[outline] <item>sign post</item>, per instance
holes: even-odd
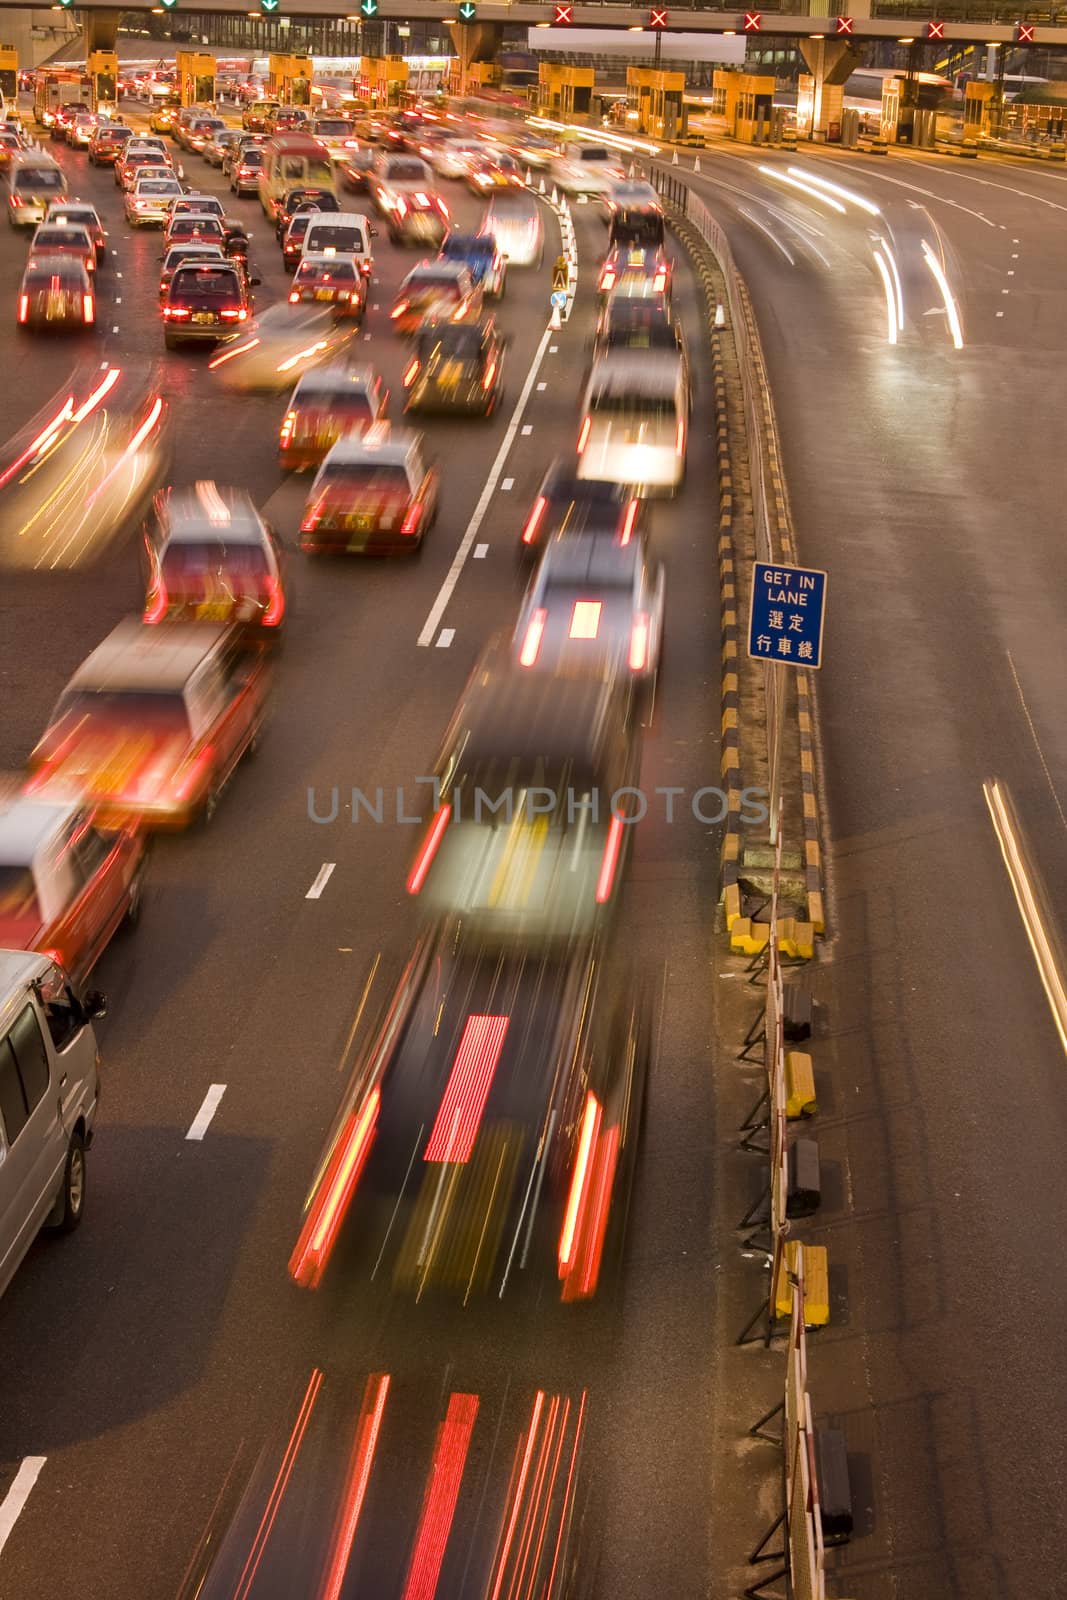
[[[770,844],[778,843],[780,819],[779,776],[785,693],[784,668],[819,670],[822,663],[822,643],[827,573],[819,569],[807,569],[766,562],[755,562],[752,571],[748,648],[749,657],[767,662]]]

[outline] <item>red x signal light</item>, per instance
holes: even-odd
[[[853,35],[854,31],[854,19],[850,16],[839,15],[837,18],[837,24],[836,31],[838,35]]]
[[[667,9],[652,8],[650,12],[650,28],[654,30],[658,30],[666,29],[668,25],[668,14]]]
[[[1022,44],[1030,44],[1034,43],[1035,35],[1035,25],[1021,22],[1016,24],[1016,42]]]
[[[927,32],[926,36],[928,40],[944,40],[945,35],[944,33],[945,23],[939,20],[937,21],[929,21],[927,24]]]
[[[573,25],[573,4],[556,4],[553,26],[568,26]]]
[[[744,18],[744,33],[757,32],[761,31],[762,25],[762,15],[758,12],[750,12],[746,11]]]

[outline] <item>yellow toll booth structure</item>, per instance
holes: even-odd
[[[17,50],[10,46],[2,46],[0,50],[0,92],[7,100],[13,100],[17,97],[18,79],[18,57]]]
[[[355,81],[356,92],[362,106],[371,109],[379,109],[399,105],[401,95],[406,88],[408,76],[408,63],[400,56],[379,57],[363,56],[360,60],[359,76]]]
[[[215,101],[216,60],[213,54],[207,54],[180,50],[176,52],[175,65],[177,81],[182,106],[213,105]]]
[[[287,105],[310,106],[313,68],[311,56],[271,53],[269,57],[269,88],[271,95]]]
[[[117,103],[117,86],[119,67],[117,54],[113,51],[98,50],[90,53],[87,60],[87,71],[91,84],[91,108],[94,112],[106,107],[115,107]]]
[[[989,134],[991,111],[996,91],[996,84],[988,81],[969,80],[965,85],[964,94],[963,140],[976,140],[983,134]]]
[[[460,98],[471,95],[477,95],[481,90],[499,88],[502,83],[502,68],[494,62],[469,62],[465,69],[460,57],[450,58],[445,83],[445,93],[451,96]]]
[[[726,131],[740,142],[755,143],[758,138],[768,138],[771,124],[775,79],[773,75],[761,75],[716,69],[713,76],[713,109],[723,116],[726,124]]]
[[[657,138],[674,139],[685,136],[687,118],[684,105],[685,73],[681,72],[631,66],[627,68],[628,104],[637,114],[637,131]]]
[[[565,118],[587,115],[591,111],[595,69],[547,62],[540,62],[538,72],[538,109],[543,112],[549,112]]]

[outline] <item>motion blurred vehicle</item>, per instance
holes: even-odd
[[[506,264],[493,236],[486,234],[464,234],[453,232],[445,240],[439,253],[439,259],[458,262],[467,268],[475,285],[481,288],[487,298],[500,299],[504,292],[506,281]]]
[[[498,1387],[482,1384],[481,1372],[452,1368],[416,1379],[387,1371],[324,1374],[318,1367],[292,1398],[273,1437],[218,1505],[195,1553],[178,1600],[231,1600],[241,1592],[242,1574],[255,1571],[251,1600],[297,1600],[302,1574],[324,1574],[311,1593],[362,1600],[574,1600],[587,1595],[597,1556],[592,1497],[598,1483],[599,1443],[591,1443],[593,1403],[581,1387],[563,1388],[547,1375]],[[358,1164],[373,1128],[350,1141]],[[337,1233],[327,1211],[324,1234]]]
[[[368,192],[382,215],[388,217],[401,197],[419,192],[430,193],[433,188],[432,174],[427,164],[418,157],[385,150],[380,153],[368,176]]]
[[[165,227],[174,198],[182,196],[182,187],[176,177],[139,176],[127,193],[124,201],[126,220],[132,228],[147,225]]]
[[[55,110],[50,126],[51,138],[56,139],[66,140],[67,130],[73,121],[75,117],[86,111],[86,105],[80,101],[68,101],[59,105]]]
[[[247,103],[242,115],[242,127],[245,131],[265,133],[268,131],[268,120],[272,112],[279,106],[279,102],[265,98],[260,98]]]
[[[269,307],[250,324],[241,339],[214,357],[209,364],[209,370],[217,371],[223,387],[233,392],[281,392],[287,390],[304,371],[337,357],[351,341],[356,331],[356,323],[338,319],[329,307],[290,304],[284,300]]]
[[[401,283],[397,298],[389,316],[394,326],[400,333],[413,333],[430,321],[472,322],[481,317],[483,297],[481,290],[474,284],[468,270],[459,263],[439,260],[423,262],[414,267]]]
[[[341,208],[336,196],[328,190],[313,186],[300,186],[289,190],[279,199],[274,214],[276,236],[280,243],[292,218],[301,212],[311,209],[327,212],[339,212]]]
[[[449,178],[460,178],[465,177],[471,163],[480,159],[485,148],[482,141],[469,138],[446,139],[429,147],[427,158],[438,176]]]
[[[216,243],[193,241],[169,247],[162,262],[159,290],[159,297],[161,305],[165,301],[168,288],[176,269],[182,264],[214,261],[223,262],[227,260],[221,246]]]
[[[95,324],[95,296],[89,275],[82,261],[67,254],[30,258],[23,274],[18,299],[17,321],[19,326],[31,330],[82,330]]]
[[[196,240],[218,244],[225,252],[228,244],[226,227],[220,218],[212,214],[198,213],[184,213],[167,220],[164,227],[163,244],[164,252],[174,244]]]
[[[290,105],[275,105],[267,114],[265,121],[265,130],[270,134],[300,132],[305,130],[311,119],[308,111],[301,107]]]
[[[670,301],[672,277],[670,261],[662,247],[638,247],[618,246],[610,250],[601,269],[598,281],[598,291],[602,301],[628,299]]]
[[[505,152],[483,150],[481,155],[469,161],[465,177],[469,190],[478,197],[498,190],[525,187],[524,175],[515,157]]]
[[[265,652],[247,650],[240,629],[227,624],[172,622],[152,626],[132,616],[121,621],[75,672],[55,707],[46,730],[30,757],[30,792],[71,788],[99,807],[100,826],[120,826],[139,819],[148,828],[182,828],[199,816],[210,821],[221,793],[243,755],[256,744],[264,719],[270,676]]]
[[[322,191],[329,194],[336,194],[337,180],[334,165],[327,149],[316,140],[302,133],[278,134],[269,139],[263,147],[264,158],[259,180],[259,194],[264,213],[268,220],[276,222],[286,195],[296,188]]]
[[[95,246],[88,229],[79,225],[63,225],[46,221],[37,228],[30,245],[29,258],[31,262],[43,262],[46,257],[64,256],[79,262],[91,276],[96,270],[97,258]]]
[[[67,190],[65,175],[57,163],[48,156],[28,153],[12,159],[3,175],[3,184],[6,195],[9,226],[15,227],[37,226],[44,220],[49,206],[54,200],[65,198]]]
[[[555,182],[564,193],[578,197],[600,196],[605,194],[613,184],[626,178],[619,151],[599,143],[577,140],[567,145],[562,155],[554,161],[552,171]]]
[[[44,226],[84,228],[89,234],[97,262],[106,255],[106,237],[99,214],[95,207],[80,201],[51,202],[46,215]]]
[[[354,122],[344,118],[325,115],[321,115],[312,120],[308,132],[325,146],[334,160],[349,160],[358,148]]]
[[[222,119],[212,116],[199,116],[186,123],[179,122],[175,129],[176,141],[193,153],[202,153],[209,142],[218,133],[226,131],[226,124]]]
[[[329,365],[312,370],[300,378],[290,396],[279,434],[279,465],[283,470],[298,471],[319,467],[334,444],[345,435],[362,433],[385,419],[388,392],[370,368]]]
[[[605,215],[609,229],[609,248],[663,248],[666,243],[665,220],[658,194],[650,184],[629,180],[611,185],[604,197]]]
[[[332,1257],[350,1280],[381,1274],[395,1293],[454,1297],[466,1305],[476,1296],[529,1295],[532,1303],[590,1301],[620,1262],[651,1044],[651,1008],[641,982],[614,983],[594,951],[503,954],[447,924],[417,945],[382,1024],[372,1031],[354,1067],[318,1165],[288,1270],[301,1287],[319,1287]],[[529,1590],[524,1583],[514,1594],[575,1594],[571,1587]]]
[[[124,125],[107,122],[97,124],[88,148],[89,161],[93,166],[113,165],[121,155],[127,142],[134,137],[134,130]]]
[[[376,152],[370,147],[346,152],[340,164],[345,188],[351,192],[365,194],[369,192],[369,177],[374,167]]]
[[[404,385],[407,392],[405,411],[491,416],[501,396],[505,341],[498,333],[491,318],[482,324],[445,322],[432,324],[420,330],[415,337],[412,355],[404,372]]]
[[[246,153],[254,149],[259,149],[261,158],[263,145],[267,142],[264,134],[249,134],[236,129],[237,135],[236,141],[226,149],[223,156],[222,167],[224,175],[232,178],[234,170]]]
[[[263,163],[263,152],[257,147],[252,147],[240,153],[230,170],[230,189],[239,199],[253,194],[258,196],[259,178]]]
[[[7,168],[13,158],[21,153],[24,147],[21,140],[16,133],[5,130],[0,130],[0,173]]]
[[[87,149],[91,143],[98,120],[94,114],[82,111],[73,118],[65,130],[65,136],[68,143],[74,148]]]
[[[676,493],[684,480],[689,411],[689,387],[684,361],[675,355],[648,352],[622,351],[603,356],[595,362],[583,399],[583,416],[577,446],[579,477],[592,477],[632,485],[641,496]]]
[[[543,255],[543,228],[535,204],[528,197],[515,195],[496,195],[490,202],[479,229],[480,234],[492,237],[499,252],[509,266],[540,266]]]
[[[277,540],[246,491],[200,481],[192,489],[163,491],[155,497],[153,521],[146,535],[149,574],[143,621],[153,626],[174,621],[228,622],[241,626],[247,637],[274,641],[279,639],[287,607]]]
[[[154,104],[149,116],[149,126],[152,132],[160,135],[172,133],[180,106],[180,96],[168,93]]]
[[[524,129],[520,129],[512,138],[511,145],[512,152],[525,166],[538,170],[547,170],[558,153],[558,146],[550,139],[536,135]]]
[[[664,610],[665,572],[661,563],[651,572],[646,564],[642,541],[631,539],[624,545],[615,533],[568,534],[557,535],[548,543],[522,607],[513,640],[515,659],[525,668],[552,673],[586,669],[590,661],[603,659],[616,673],[628,671],[644,682],[653,679],[658,668]]]
[[[459,918],[467,935],[507,949],[565,946],[594,937],[610,914],[618,896],[624,860],[633,826],[612,799],[639,782],[640,741],[633,679],[598,661],[578,676],[530,672],[510,658],[509,641],[492,639],[477,665],[430,772],[437,781],[435,813],[419,845],[407,879],[408,893],[418,896],[425,919]]]
[[[169,282],[161,309],[164,327],[165,348],[172,350],[187,342],[210,341],[233,338],[251,318],[253,307],[250,281],[236,264],[211,260],[177,265]]]
[[[610,352],[633,351],[646,351],[678,356],[687,365],[684,337],[679,322],[672,317],[669,304],[660,299],[621,299],[611,298],[600,312],[593,344],[594,359]]]
[[[437,194],[424,190],[418,190],[413,193],[398,195],[388,214],[388,230],[392,242],[399,245],[408,244],[440,246],[446,237],[450,226],[450,215],[444,202]]]
[[[546,473],[520,535],[518,554],[527,561],[540,555],[554,537],[608,533],[625,546],[633,538],[644,538],[645,524],[640,500],[617,483],[578,478],[578,458],[561,456],[553,461]]]
[[[331,448],[311,485],[300,531],[300,548],[307,553],[338,552],[369,554],[414,553],[437,517],[438,473],[424,462],[421,435],[405,431],[394,432],[389,423],[379,422],[362,434],[342,436]]]
[[[239,130],[230,128],[223,123],[206,142],[201,153],[210,166],[221,169],[227,152],[239,142],[242,136]]]
[[[359,320],[364,314],[366,299],[366,279],[350,257],[320,254],[310,255],[304,254],[297,262],[292,286],[288,298],[291,304],[310,303],[330,305],[337,316]]]
[[[123,922],[135,923],[140,908],[145,862],[144,835],[133,825],[107,832],[98,827],[93,810],[70,800],[0,793],[0,945],[7,950],[37,950],[63,965],[74,984],[82,984]]]
[[[319,214],[313,215],[304,236],[302,248],[305,255],[316,254],[348,257],[366,278],[370,277],[373,265],[372,238],[377,237],[377,230],[371,226],[367,217],[358,212],[324,212],[320,209]]]

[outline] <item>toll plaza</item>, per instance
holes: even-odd
[[[684,72],[629,66],[627,70],[628,106],[637,113],[637,128],[640,133],[668,140],[684,137],[687,131],[687,116],[684,104],[685,76]]]
[[[13,99],[17,96],[18,76],[18,57],[17,50],[10,46],[2,46],[0,50],[0,91],[6,99]]]
[[[284,104],[296,106],[310,106],[311,86],[313,69],[311,56],[271,53],[269,57],[269,92]]]
[[[759,143],[770,137],[772,123],[775,80],[773,75],[753,74],[724,69],[716,69],[713,75],[713,108],[724,117],[727,132],[740,142]]]
[[[495,62],[471,61],[464,67],[461,58],[451,58],[445,82],[446,94],[461,98],[488,89],[498,89],[503,80],[502,68]]]
[[[119,66],[117,54],[109,50],[94,50],[89,53],[87,60],[87,71],[91,84],[91,109],[95,112],[106,107],[114,108],[117,104],[117,89]]]
[[[354,83],[357,96],[364,107],[371,109],[379,109],[399,105],[401,96],[406,87],[408,75],[408,64],[401,56],[376,57],[364,56],[360,58],[359,74]]]
[[[216,60],[215,55],[178,50],[175,57],[176,76],[182,106],[214,105],[216,96],[215,82],[216,76]]]
[[[587,115],[591,111],[595,69],[542,61],[538,68],[538,109],[564,118]]]

